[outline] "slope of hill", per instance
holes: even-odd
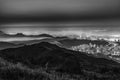
[[[39,35],[34,36],[37,37],[51,37],[52,38],[54,36],[47,34],[41,34]]]
[[[91,56],[93,55],[88,55],[85,53],[81,52],[77,52],[73,51],[58,47],[58,46],[51,44],[47,42],[42,42],[40,43],[31,45],[15,48],[11,48],[3,50],[0,51],[0,57],[4,58],[6,60],[10,61],[10,62],[15,64],[19,62],[27,66],[32,69],[35,69],[41,67],[45,68],[48,72],[53,71],[58,72],[63,74],[66,73],[72,75],[77,75],[80,76],[78,77],[83,79],[78,79],[79,80],[99,80],[115,80],[120,79],[120,64],[116,62],[109,59],[102,58],[98,58]]]
[[[72,46],[76,46],[84,44],[90,44],[88,43],[99,45],[105,45],[110,44],[106,41],[102,40],[94,40],[80,39],[66,39],[58,41],[66,47],[69,48]]]
[[[0,31],[0,37],[7,37],[10,36],[2,31]]]
[[[3,49],[14,47],[18,46],[18,45],[13,43],[7,42],[0,42],[0,50]]]

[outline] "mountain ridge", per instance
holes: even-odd
[[[8,34],[2,31],[0,31],[0,37],[54,37],[52,35],[44,33],[36,35],[26,35],[22,33],[10,34]]]
[[[116,62],[114,62],[114,61],[103,58],[99,58],[94,57],[91,55],[88,56],[87,53],[74,51],[65,49],[66,48],[61,48],[56,45],[48,43],[49,42],[42,42],[40,43],[29,45],[27,45],[16,48],[10,48],[3,50],[0,51],[1,54],[4,55],[13,56],[11,57],[16,56],[16,57],[14,57],[15,59],[17,56],[23,58],[25,58],[23,59],[30,57],[32,59],[33,57],[33,59],[37,57],[38,57],[38,59],[42,57],[40,56],[48,56],[48,55],[55,57],[52,55],[56,55],[58,57],[59,57],[58,55],[62,55],[60,56],[67,55],[73,55],[73,56],[75,55],[77,59],[89,62],[89,60],[91,64],[92,63],[95,61],[95,62],[98,66],[100,64],[96,62],[102,62],[102,59],[103,59],[108,62],[107,65],[108,63],[112,65],[111,61],[112,62],[116,64],[118,63]]]
[[[79,52],[70,50],[60,47],[57,46],[57,45],[46,42],[40,42],[42,43],[38,43],[30,45],[25,45],[20,47],[14,48],[10,48],[2,50],[0,50],[0,57],[10,62],[10,63],[17,64],[19,63],[26,66],[34,71],[34,70],[39,68],[41,67],[45,69],[48,73],[50,73],[54,71],[58,73],[64,74],[68,74],[72,76],[75,75],[79,76],[79,78],[78,80],[82,79],[87,80],[91,80],[95,79],[102,80],[113,80],[118,79],[120,78],[119,73],[120,75],[120,64],[110,59],[102,58],[98,58],[84,52]],[[76,78],[75,80],[77,80]],[[11,73],[12,75],[12,72]]]

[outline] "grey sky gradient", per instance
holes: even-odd
[[[64,30],[69,31],[73,30],[74,33],[75,31],[75,30],[79,30],[87,31],[91,33],[94,29],[95,33],[103,33],[108,34],[106,33],[113,34],[118,34],[120,30],[120,0],[0,0],[0,18],[2,18],[2,20],[0,23],[0,30],[3,30],[4,32],[11,33],[21,32],[26,33],[32,34],[33,33],[37,34],[41,32],[42,30],[53,31],[62,31]],[[79,33],[79,31],[76,31],[77,32]]]
[[[53,17],[65,16],[70,17],[72,16],[74,20],[74,17],[81,16],[87,17],[92,16],[96,17],[98,16],[102,17],[100,16],[106,17],[104,16],[110,15],[107,17],[114,16],[112,17],[117,16],[119,16],[120,11],[119,9],[120,5],[120,1],[118,0],[1,0],[1,10],[2,16],[8,16],[17,17],[22,16],[27,17],[25,16],[30,17],[36,17],[38,18],[39,16],[45,18],[43,17],[49,18],[50,16]]]
[[[91,12],[99,13],[97,12],[103,13],[103,12],[100,11],[104,11],[104,13],[107,13],[109,12],[114,13],[111,11],[118,11],[120,6],[119,0],[2,0],[2,8],[3,6],[2,12],[5,14],[9,14],[7,15],[12,14],[12,15],[16,14],[19,15],[19,14],[23,15],[21,14],[32,14],[30,15],[36,14],[40,14],[50,12],[48,13],[56,12],[56,13],[58,12],[72,14],[78,13],[78,12],[82,14],[93,13]]]

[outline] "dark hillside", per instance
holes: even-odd
[[[97,58],[91,55],[87,55],[86,53],[81,52],[77,52],[73,51],[58,47],[58,46],[51,44],[47,42],[42,42],[40,43],[31,45],[15,48],[11,48],[3,50],[0,51],[0,57],[4,58],[6,60],[10,61],[12,63],[19,63],[17,62],[23,63],[23,64],[28,66],[28,67],[33,69],[41,67],[43,67],[47,69],[45,70],[52,71],[50,70],[62,73],[75,74],[89,78],[88,80],[93,80],[93,76],[99,78],[99,80],[105,78],[107,79],[105,80],[109,80],[113,78],[119,78],[120,80],[120,64],[114,61],[108,59],[102,58]]]
[[[76,46],[84,44],[90,44],[88,43],[99,45],[105,45],[110,44],[106,41],[102,40],[94,40],[80,39],[81,40],[77,39],[63,39],[65,40],[60,40],[59,42],[64,45],[64,46],[70,48],[68,47],[75,46]]]

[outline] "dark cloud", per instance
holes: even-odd
[[[118,0],[1,0],[2,5],[1,6],[0,10],[1,14],[1,18],[3,18],[1,22],[1,23],[6,22],[58,22],[75,21],[94,21],[99,20],[97,21],[108,20],[120,19],[120,8],[119,10],[120,5],[120,1]]]

